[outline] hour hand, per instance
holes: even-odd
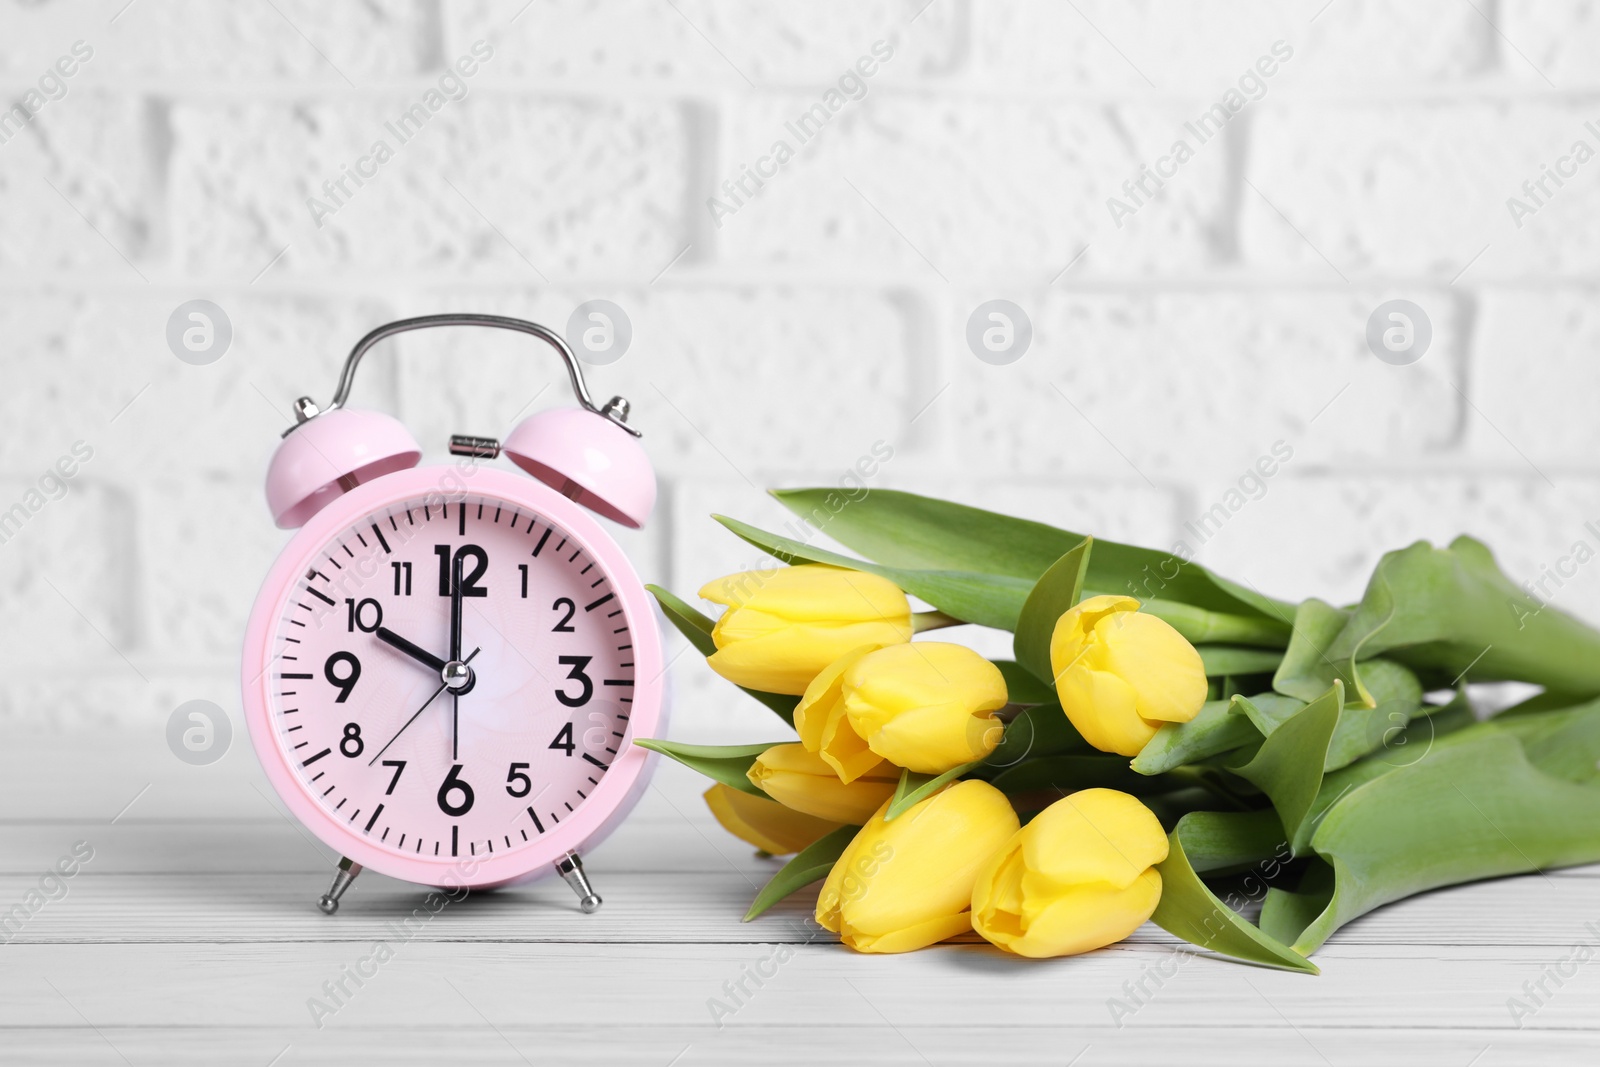
[[[446,661],[381,625],[374,632],[377,638],[437,672],[443,672],[446,665]]]

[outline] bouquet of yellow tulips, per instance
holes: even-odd
[[[859,952],[906,952],[974,931],[1002,950],[1033,958],[1076,954],[1124,939],[1147,920],[1204,949],[1258,964],[1316,972],[1308,957],[1342,925],[1380,905],[1436,887],[1600,859],[1600,632],[1535,600],[1502,574],[1485,545],[1464,536],[1441,549],[1422,542],[1383,556],[1358,604],[1280,601],[1228,580],[1188,559],[912,494],[879,490],[852,498],[824,489],[779,491],[776,498],[863,558],[853,558],[719,516],[722,525],[783,563],[711,581],[699,595],[725,609],[715,621],[665,590],[652,587],[665,613],[717,672],[777,714],[795,736],[749,747],[638,741],[713,778],[705,800],[723,827],[768,854],[795,854],[751,903],[747,921],[820,879],[815,919]],[[1475,717],[1465,697],[1470,682],[1532,682],[1542,693],[1489,719]],[[962,644],[917,635],[966,623],[1011,631],[1015,658],[991,661]]]

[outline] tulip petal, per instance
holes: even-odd
[[[891,581],[867,572],[816,564],[802,564],[761,572],[755,571],[732,575],[709,582],[698,593],[703,599],[743,611],[757,605],[761,611],[795,621],[863,620],[905,620],[909,626],[909,604],[903,591]]]
[[[1074,886],[1053,899],[1028,922],[1025,934],[1001,946],[1027,957],[1041,958],[1078,954],[1124,940],[1150,917],[1160,900],[1162,884],[1159,872],[1147,868],[1129,886],[1120,888],[1104,883],[1091,883]]]
[[[1023,907],[1022,879],[1025,872],[1019,831],[1002,849],[998,850],[979,874],[975,884],[972,903],[973,926],[988,940],[1003,947],[1008,941],[1024,934],[1021,918]]]
[[[1110,595],[1097,595],[1086,599],[1062,615],[1051,635],[1050,654],[1053,676],[1057,679],[1080,660],[1102,620],[1114,614],[1137,612],[1140,603],[1133,597]]]
[[[1102,667],[1127,681],[1137,693],[1137,709],[1142,718],[1186,723],[1198,713],[1208,694],[1204,663],[1195,648],[1166,622],[1152,615],[1125,611],[1103,621],[1094,630],[1103,650]]]
[[[900,953],[921,949],[970,931],[972,927],[970,912],[964,911],[955,915],[935,917],[881,934],[870,934],[858,931],[847,924],[840,932],[842,941],[857,952],[885,954]]]
[[[899,766],[920,774],[938,775],[963,764],[982,759],[995,749],[1003,733],[1004,725],[990,714],[974,714],[961,704],[947,703],[916,708],[886,719],[875,708],[860,709],[854,696],[845,702],[853,724],[875,754]]]
[[[768,631],[757,628],[713,629],[719,650],[707,659],[708,665],[721,676],[739,685],[768,692],[800,696],[827,665],[860,646],[875,647],[910,638],[909,626],[902,632],[879,624],[863,623],[829,627],[817,624],[793,625]]]
[[[920,774],[938,774],[987,755],[999,742],[1003,729],[988,713],[1004,706],[1007,698],[1005,681],[998,668],[966,646],[928,641],[882,648],[860,657],[842,676],[843,703],[853,729],[879,756]]]
[[[1137,693],[1125,680],[1111,673],[1086,669],[1073,669],[1058,678],[1058,694],[1067,717],[1087,741],[1098,750],[1133,757],[1155,734],[1157,727],[1137,715]]]
[[[881,933],[913,924],[930,915],[947,915],[968,909],[977,871],[1017,828],[1017,818],[1003,795],[983,781],[963,781],[922,803],[893,822],[885,823],[880,814],[864,829],[862,847],[873,849],[859,888],[845,907],[846,919],[858,932]]]
[[[1154,815],[1132,796],[1109,789],[1087,789],[1071,795],[1047,808],[1022,829],[980,870],[972,895],[974,929],[997,946],[1025,956],[1040,957],[1073,954],[1119,941],[1148,919],[1160,900],[1161,876],[1152,868],[1167,856],[1167,839]]]
[[[654,584],[647,584],[646,588],[656,599],[665,617],[702,656],[710,657],[717,651],[712,634],[715,622],[667,590]],[[792,694],[777,694],[743,686],[743,691],[768,707],[787,723],[792,725],[795,703]]]
[[[808,749],[818,753],[844,783],[849,783],[869,772],[883,759],[873,752],[849,721],[843,698],[845,674],[855,662],[875,650],[876,646],[867,645],[854,648],[826,666],[809,685],[796,708],[795,723],[802,744]]]
[[[861,872],[867,869],[860,858],[864,847],[870,852],[872,843],[868,831],[875,825],[871,821],[852,837],[830,869],[819,892],[813,915],[820,926],[831,932],[839,933],[842,923],[842,909],[845,902],[845,883],[848,876],[861,877]],[[856,888],[851,885],[852,896]]]
[[[720,825],[731,833],[755,847],[773,855],[782,855],[800,851],[837,828],[838,824],[795,811],[773,801],[744,793],[717,782],[703,794],[708,807]]]
[[[843,782],[821,755],[808,751],[800,742],[773,746],[765,751],[750,766],[748,778],[769,797],[786,807],[837,824],[861,825],[871,818],[893,793],[898,783],[899,769],[882,762],[851,782]]]
[[[862,951],[903,951],[939,941],[970,927],[968,915],[977,874],[992,856],[1017,830],[1018,819],[1003,795],[985,782],[967,779],[917,804],[893,822],[885,822],[883,809],[857,835],[829,875],[818,898],[816,917],[821,926],[840,933],[843,942]]]
[[[1004,678],[993,664],[966,646],[947,642],[918,641],[886,647],[856,662],[845,675],[845,689],[859,694],[866,701],[890,708],[919,706],[951,700],[953,692],[976,710],[1002,707],[1007,698]]]
[[[718,674],[744,687],[772,693],[800,695],[819,672],[849,650],[864,645],[875,647],[909,641],[912,635],[910,604],[903,592],[891,582],[875,575],[836,567],[805,565],[729,575],[705,585],[699,595],[728,608],[711,628],[711,640],[717,650],[707,661]]]
[[[1023,841],[1023,857],[1028,870],[1060,886],[1103,882],[1120,889],[1132,884],[1143,871],[1167,858],[1168,836],[1151,810],[1131,795],[1113,789],[1094,788],[1079,791],[1053,804],[1031,821]]]

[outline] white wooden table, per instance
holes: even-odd
[[[1041,1064],[1467,1064],[1594,1063],[1600,1050],[1600,958],[1575,967],[1518,1030],[1506,1003],[1551,967],[1600,942],[1600,867],[1437,892],[1381,911],[1345,929],[1319,956],[1321,977],[1292,975],[1208,959],[1190,959],[1119,1027],[1107,1003],[1172,954],[1175,939],[1148,925],[1126,944],[1083,957],[1037,963],[1007,957],[981,944],[951,945],[900,957],[862,957],[842,948],[810,922],[810,892],[750,925],[738,921],[753,892],[775,866],[720,830],[699,803],[700,779],[666,765],[639,812],[586,863],[606,905],[587,917],[559,879],[454,903],[409,933],[396,925],[422,901],[415,888],[364,873],[332,919],[315,909],[335,858],[279,813],[243,737],[220,763],[201,769],[180,764],[151,734],[5,740],[0,756],[0,912],[25,901],[46,870],[84,840],[95,857],[0,948],[0,1062],[85,1064],[560,1063],[687,1065],[706,1063]],[[394,952],[319,1029],[307,1003],[386,940]],[[712,1000],[736,1010],[714,1022]],[[729,996],[742,977],[750,996]],[[757,964],[773,977],[750,981]]]

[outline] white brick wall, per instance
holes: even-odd
[[[1278,439],[1296,451],[1268,488],[1200,549],[1200,559],[1276,593],[1353,598],[1381,550],[1467,530],[1489,539],[1515,578],[1536,578],[1600,517],[1596,292],[1600,159],[1585,163],[1517,227],[1505,203],[1584,138],[1597,150],[1600,5],[1579,0],[1273,2],[905,0],[764,3],[699,0],[393,0],[366,4],[0,1],[0,92],[19,99],[45,77],[51,98],[0,151],[0,511],[13,505],[79,439],[94,458],[0,550],[0,634],[11,669],[0,675],[0,721],[6,730],[160,727],[176,702],[200,696],[236,709],[235,652],[253,591],[281,543],[259,494],[263,469],[295,395],[328,396],[343,353],[369,327],[398,316],[465,308],[531,316],[561,329],[578,302],[603,296],[628,310],[635,339],[622,361],[589,371],[597,394],[627,394],[663,479],[658,521],[625,541],[644,575],[683,592],[758,557],[705,516],[782,519],[759,487],[832,482],[879,439],[896,450],[874,485],[915,488],[1166,548]],[[519,408],[567,402],[555,362],[513,337],[454,334],[403,338],[368,362],[355,401],[400,413],[436,457],[450,431],[502,434]],[[1280,40],[1293,50],[1243,109],[1120,227],[1106,207]],[[826,126],[720,226],[706,205],[880,41],[893,50]],[[677,661],[682,731],[769,734],[765,718],[686,655]],[[179,363],[163,340],[170,311],[198,296],[223,305],[234,325],[233,349],[211,367]],[[1378,302],[1403,296],[1426,308],[1433,347],[1412,367],[1381,364],[1365,347],[1365,321]],[[1035,339],[1019,363],[992,367],[967,350],[964,327],[976,304],[1000,296],[1028,311]],[[385,129],[480,40],[494,53],[405,145]],[[306,203],[383,138],[396,151],[318,227]],[[1556,602],[1600,622],[1599,570],[1563,585]],[[81,39],[94,53],[60,84],[46,74]]]

